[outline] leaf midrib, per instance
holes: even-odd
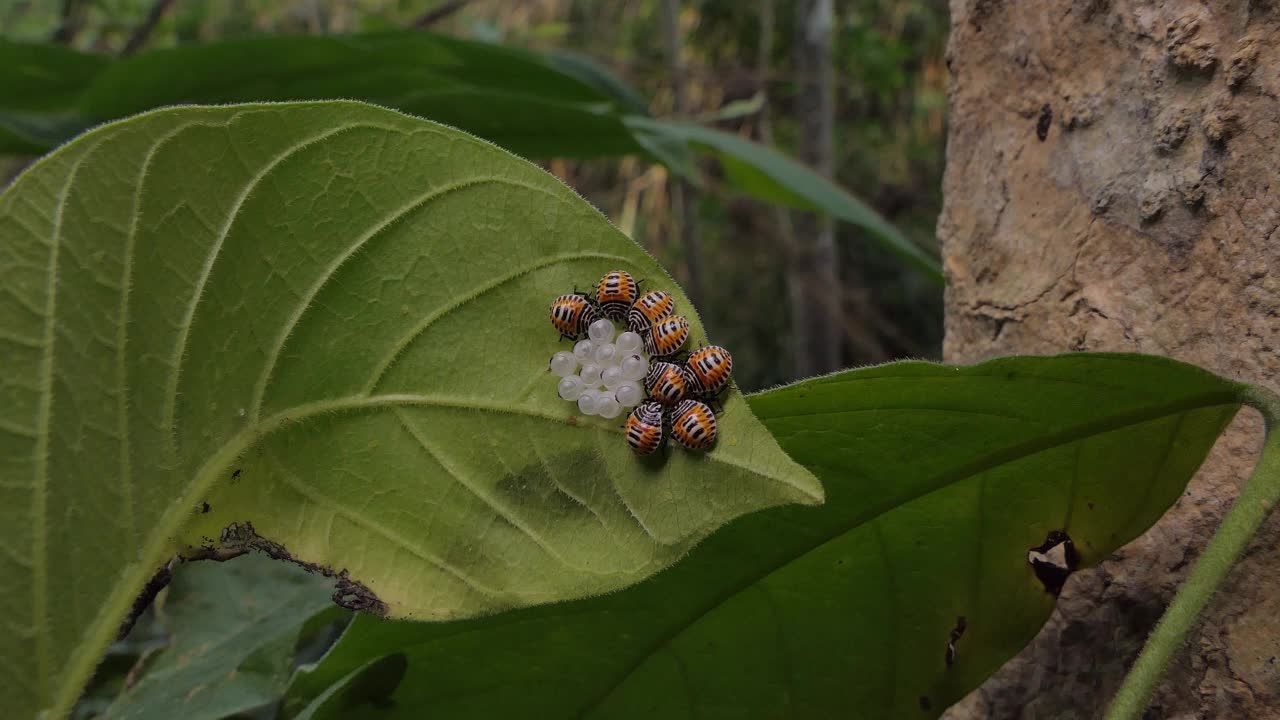
[[[490,175],[480,175],[434,187],[416,196],[409,202],[386,214],[369,228],[328,266],[297,305],[271,349],[265,368],[255,386],[249,416],[255,421],[260,417],[261,407],[282,351],[303,317],[314,306],[314,300],[348,261],[385,230],[408,215],[429,206],[433,202],[456,192],[489,184],[509,185],[543,193],[557,200],[562,199],[544,189],[530,184]],[[441,317],[472,301],[501,284],[543,267],[575,259],[574,253],[549,258],[502,278],[497,284],[486,285],[446,306],[433,315],[405,340],[406,345]],[[371,388],[388,366],[381,366],[370,383]],[[397,346],[397,353],[404,350],[404,346]]]
[[[171,463],[176,466],[179,452],[177,417],[177,400],[188,340],[195,315],[205,295],[205,288],[233,226],[241,215],[240,210],[255,188],[279,166],[298,153],[337,135],[359,128],[380,129],[391,132],[394,128],[363,123],[352,123],[333,128],[311,135],[288,146],[274,156],[246,181],[230,206],[209,254],[202,266],[193,294],[178,330],[179,335],[169,366],[173,368],[166,386],[162,425],[166,430]],[[145,176],[139,186],[146,186]],[[234,118],[227,121],[228,127]]]

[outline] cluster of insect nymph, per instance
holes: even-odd
[[[558,296],[550,306],[550,320],[562,338],[577,341],[572,352],[558,351],[550,360],[550,370],[559,377],[558,394],[562,399],[576,402],[580,413],[614,419],[626,408],[632,408],[624,426],[627,443],[637,455],[649,455],[662,448],[668,436],[689,450],[707,450],[715,444],[718,423],[711,405],[728,384],[733,366],[730,353],[719,346],[707,346],[682,354],[691,329],[686,318],[674,314],[675,304],[671,294],[657,289],[640,294],[639,284],[625,271],[606,272],[592,293],[575,293]],[[615,322],[624,323],[626,329],[615,337]]]

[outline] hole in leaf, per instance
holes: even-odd
[[[1079,555],[1072,540],[1065,531],[1057,530],[1048,533],[1043,544],[1028,551],[1027,561],[1046,591],[1056,596],[1060,593],[1068,577],[1079,565]]]
[[[945,655],[945,662],[948,670],[954,665],[957,653],[957,643],[963,635],[967,626],[967,618],[964,616],[958,616],[954,627],[950,632]]]

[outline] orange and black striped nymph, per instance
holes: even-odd
[[[651,356],[662,357],[668,356],[680,350],[686,342],[690,331],[688,322],[683,316],[672,316],[662,320],[656,324],[648,335],[644,337],[644,348]]]
[[[642,334],[649,332],[656,323],[672,314],[675,306],[674,300],[670,294],[659,290],[653,290],[643,294],[632,306],[627,316],[627,326],[630,331]]]
[[[616,269],[605,274],[598,283],[596,298],[601,312],[607,317],[616,321],[624,320],[638,296],[638,285],[629,273]]]
[[[651,454],[662,446],[664,438],[662,408],[658,403],[651,401],[646,401],[635,408],[629,415],[627,419],[625,432],[628,445],[635,454],[643,456]]]
[[[686,363],[692,393],[704,396],[714,395],[728,384],[733,367],[733,361],[729,352],[720,346],[708,346],[691,353]]]
[[[590,324],[600,318],[599,314],[588,298],[575,294],[558,296],[551,305],[549,311],[551,322],[563,337],[574,339],[586,334]]]
[[[715,443],[717,432],[716,417],[709,406],[696,400],[686,399],[677,405],[673,413],[671,428],[672,437],[683,446],[691,450],[706,450]]]
[[[679,366],[670,362],[654,361],[649,367],[643,383],[645,390],[653,400],[664,405],[673,405],[683,400],[688,393],[688,387],[689,379]]]

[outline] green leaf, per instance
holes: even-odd
[[[1095,564],[1151,525],[1177,497],[1239,404],[1239,387],[1196,368],[1154,356],[1083,355],[1007,358],[967,368],[907,362],[844,372],[752,396],[749,403],[789,454],[820,476],[829,496],[821,508],[782,508],[744,518],[708,539],[678,565],[627,591],[600,598],[457,623],[414,626],[360,616],[323,660],[294,679],[289,706],[306,702],[350,671],[385,653],[404,653],[408,673],[380,717],[482,718],[504,716],[622,718],[936,717],[1026,644],[1048,616],[1054,601],[1028,565],[1028,552],[1055,530],[1066,530],[1086,566]],[[950,667],[946,651],[959,617],[966,618]]]
[[[938,283],[943,279],[938,259],[919,247],[872,208],[835,183],[775,149],[732,134],[697,124],[658,120],[641,117],[627,117],[626,124],[637,134],[643,133],[690,145],[713,155],[720,161],[731,185],[740,191],[763,200],[800,209],[824,212],[838,220],[864,228],[880,243],[912,264]]]
[[[278,701],[293,668],[294,650],[304,623],[330,606],[331,581],[300,568],[283,565],[264,556],[253,554],[227,563],[193,563],[176,568],[166,603],[166,624],[173,630],[170,646],[150,661],[137,684],[120,695],[104,715],[109,718],[215,720]]]
[[[349,717],[362,706],[383,704],[403,679],[408,663],[403,654],[396,653],[373,660],[329,686],[296,715],[296,720],[327,720],[331,718],[338,720]]]
[[[0,38],[0,85],[4,90],[0,97],[0,109],[46,112],[61,112],[75,107],[80,94],[90,81],[111,63],[111,59],[105,56],[83,53],[62,46],[51,44],[17,43]]]
[[[636,89],[605,68],[586,57],[574,52],[563,50],[552,50],[545,53],[543,57],[553,67],[567,75],[576,78],[614,100],[622,112],[629,115],[648,116],[648,102]]]
[[[0,39],[0,123],[0,152],[19,153],[38,153],[56,145],[92,124],[77,115],[76,106],[79,95],[91,80],[109,64],[109,58],[81,53],[57,45],[17,43]]]
[[[524,156],[587,158],[645,154],[698,185],[702,181],[690,154],[690,144],[718,157],[736,189],[766,201],[823,212],[868,230],[874,238],[940,282],[942,277],[937,259],[915,245],[871,208],[834,183],[771,148],[701,125],[651,119],[640,94],[607,70],[578,55],[560,52],[540,55],[523,50],[414,31],[391,31],[343,36],[266,36],[154,50],[120,61],[48,46],[0,43],[0,59],[10,58],[13,68],[0,67],[0,81],[11,80],[20,90],[12,101],[0,96],[0,152],[36,152],[48,149],[94,123],[117,119],[166,105],[351,98],[379,104],[455,126]],[[46,86],[37,81],[44,76],[58,77]],[[38,104],[42,114],[27,112]]]
[[[553,68],[536,55],[517,49],[423,33],[403,31],[349,36],[270,36],[153,51],[113,65],[92,84],[81,107],[84,113],[98,119],[115,118],[169,104],[323,99],[351,97],[391,107],[467,130],[507,149],[523,155],[587,157],[635,152],[639,149],[615,113],[611,99],[590,86]]]
[[[86,66],[95,63],[96,72],[79,74],[75,107],[84,124],[121,118],[158,107],[179,104],[354,98],[391,107],[464,129],[519,154],[530,156],[598,157],[642,152],[617,112],[615,97],[528,51],[413,31],[397,31],[346,36],[266,36],[154,50],[115,63],[93,55],[78,55]],[[45,54],[44,46],[9,44],[14,60]],[[60,97],[74,88],[70,82],[49,89]],[[0,100],[0,112],[10,107],[8,100]],[[0,150],[16,150],[12,144],[0,144]]]
[[[15,717],[66,713],[142,585],[165,559],[184,548],[219,544],[262,549],[335,574],[347,604],[423,620],[467,616],[616,590],[670,565],[715,528],[738,515],[781,503],[820,501],[822,490],[812,475],[786,457],[735,390],[725,399],[720,441],[710,454],[672,453],[641,463],[626,449],[619,422],[583,417],[557,396],[546,358],[561,347],[545,311],[551,298],[619,268],[673,293],[700,343],[706,334],[687,298],[647,254],[556,179],[507,152],[452,129],[357,102],[170,108],[96,129],[34,165],[0,196],[0,426],[0,573],[13,591],[0,596],[0,614],[10,625],[0,637],[0,694]]]

